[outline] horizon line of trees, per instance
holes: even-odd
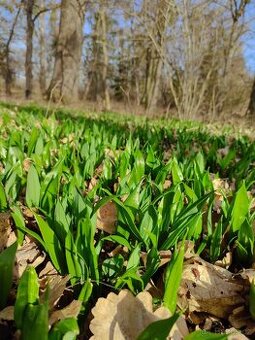
[[[81,0],[11,0],[0,1],[0,74],[2,78],[1,87],[7,96],[11,96],[18,84],[18,75],[23,74],[25,78],[23,91],[25,98],[30,99],[39,87],[41,96],[47,100],[66,103],[78,100],[87,100],[101,103],[103,109],[109,111],[113,102],[120,102],[132,111],[132,106],[143,107],[149,115],[160,108],[168,112],[174,111],[178,116],[190,118],[200,115],[209,115],[213,117],[229,112],[242,112],[253,117],[255,113],[255,77],[247,72],[243,54],[243,39],[248,37],[253,19],[251,14],[255,8],[250,0],[99,0],[95,1]]]

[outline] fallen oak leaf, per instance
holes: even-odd
[[[7,306],[7,307],[0,311],[0,322],[1,320],[8,321],[13,321],[14,319],[14,306]]]
[[[96,227],[101,230],[102,230],[110,234],[112,234],[116,232],[117,212],[117,208],[115,203],[111,201],[109,202],[108,202],[99,209],[97,215]]]
[[[6,249],[7,245],[9,239],[12,232],[11,223],[11,216],[9,212],[1,212],[0,215],[0,253],[5,247]]]
[[[141,292],[135,297],[132,293],[127,290],[121,290],[118,295],[114,293],[108,294],[107,298],[99,298],[95,307],[91,310],[94,317],[91,322],[89,327],[93,335],[90,339],[99,340],[113,339],[124,340],[131,340],[136,339],[139,334],[150,324],[158,320],[169,318],[170,314],[167,308],[161,307],[154,312],[153,313],[152,296],[147,292]],[[188,329],[185,321],[181,316],[169,334],[172,336],[174,335],[174,339],[181,339],[188,334]]]
[[[234,328],[239,329],[244,329],[244,333],[249,336],[250,335],[254,335],[255,333],[255,324],[254,320],[252,320],[249,312],[247,311],[249,310],[244,307],[246,306],[241,306],[236,308],[235,308],[229,316],[228,320],[229,322]]]
[[[160,260],[159,267],[163,266],[164,265],[170,261],[172,257],[172,252],[169,250],[160,250],[159,253]],[[145,252],[141,252],[141,255],[140,255],[144,265],[146,268],[147,262],[147,257],[149,255]]]
[[[46,287],[49,286],[49,310],[51,311],[58,302],[64,293],[68,280],[69,282],[69,277],[68,275],[63,277],[55,269],[50,261],[48,261],[44,269],[39,273],[40,287],[41,290],[46,290]]]
[[[249,340],[246,336],[239,331],[233,327],[229,329],[226,329],[226,334],[228,334],[228,340]]]
[[[82,304],[82,302],[77,300],[73,300],[69,305],[62,309],[54,311],[50,316],[49,319],[49,324],[52,325],[58,321],[61,320],[72,317],[75,318],[77,318],[80,312]]]
[[[45,260],[46,256],[45,252],[41,251],[37,244],[33,241],[33,239],[27,236],[26,236],[24,240],[23,245],[19,247],[16,253],[15,263],[14,274],[14,279],[16,279],[20,278],[23,273],[28,265],[32,265],[35,268],[39,266]]]
[[[57,271],[50,261],[48,261],[45,266],[40,272],[38,276],[39,276],[40,280],[41,279],[48,276],[52,275],[56,275],[58,273]]]
[[[232,263],[233,257],[233,256],[232,252],[227,252],[223,258],[222,260],[217,260],[214,264],[223,268],[224,268],[228,269]]]
[[[170,180],[165,180],[165,182],[163,184],[163,189],[166,190],[170,188],[172,184],[172,181]]]
[[[246,280],[235,278],[232,273],[225,269],[207,262],[198,257],[193,257],[184,264],[182,279],[178,295],[179,295],[179,299],[178,304],[184,309],[188,307],[188,312],[205,312],[220,318],[227,318],[236,307],[245,303],[245,295],[249,289]]]
[[[23,167],[24,172],[28,172],[32,164],[32,159],[30,158],[25,158],[22,164],[22,169]]]

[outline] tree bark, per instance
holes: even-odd
[[[33,37],[34,29],[33,10],[35,1],[33,0],[26,0],[25,6],[26,12],[27,23],[26,32],[26,50],[25,67],[26,85],[25,94],[25,98],[28,99],[30,98],[32,93],[33,71],[32,59],[33,53]]]
[[[173,2],[169,0],[159,0],[155,23],[152,31],[153,33],[149,35],[150,40],[150,44],[147,49],[146,58],[146,78],[144,98],[144,102],[147,113],[151,113],[156,106],[159,92],[159,88],[160,78],[161,73],[163,64],[163,57],[165,53],[165,36],[167,27],[169,23],[171,12],[171,7],[173,6]]]
[[[108,58],[107,41],[106,16],[105,11],[102,7],[99,14],[102,28],[102,55],[103,53],[102,60],[103,58],[102,63],[103,63],[102,68],[102,81],[104,100],[104,110],[109,111],[111,107],[110,103],[110,99],[109,90],[107,82],[108,66]]]
[[[19,7],[16,14],[11,28],[9,37],[5,47],[5,58],[6,62],[5,69],[5,91],[7,96],[10,96],[11,94],[12,73],[10,62],[10,44],[11,44],[14,33],[15,27],[17,23],[18,19],[21,9],[21,7]]]
[[[253,83],[253,84],[250,96],[249,105],[248,104],[247,114],[250,116],[254,116],[255,114],[255,77]]]
[[[47,70],[46,62],[46,58],[45,29],[45,16],[43,13],[39,18],[39,49],[40,47],[39,54],[40,63],[39,80],[41,94],[44,95],[46,90],[46,68]],[[45,7],[45,0],[41,0],[41,3],[42,7]]]
[[[56,50],[53,74],[51,82],[47,92],[48,99],[55,101],[69,102],[78,97],[78,76],[80,63],[83,38],[83,28],[85,13],[85,5],[86,1],[70,0],[62,0],[61,5],[60,27]]]

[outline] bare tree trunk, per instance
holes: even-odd
[[[26,84],[25,95],[26,99],[30,99],[32,92],[33,70],[32,60],[33,52],[33,43],[34,23],[33,16],[34,0],[26,0],[25,5],[27,22],[26,33],[26,49],[25,68]]]
[[[55,101],[69,102],[72,98],[78,97],[78,78],[81,55],[81,51],[83,38],[83,28],[85,12],[85,5],[86,1],[72,0],[62,0],[61,5],[61,10],[60,27],[56,51],[53,74],[51,82],[47,92],[49,99],[53,99]]]
[[[40,48],[39,52],[40,66],[39,79],[41,94],[44,95],[46,90],[46,71],[47,67],[46,62],[46,55],[45,36],[45,16],[43,13],[39,18],[39,48]],[[41,4],[44,8],[45,6],[45,0],[41,0]]]
[[[10,34],[8,40],[6,44],[5,51],[5,58],[6,62],[5,69],[5,91],[7,96],[10,96],[11,94],[12,73],[12,72],[10,64],[10,46],[14,33],[15,27],[17,23],[18,19],[21,9],[21,7],[18,8],[18,9],[11,28]]]
[[[249,105],[248,104],[247,114],[250,116],[254,116],[255,114],[255,77],[253,83],[253,84],[250,96]]]
[[[154,49],[155,48],[150,49],[150,47],[147,52],[147,64],[146,81],[145,100],[145,104],[146,112],[151,114],[152,110],[156,107],[158,97],[159,89],[160,77],[163,63],[161,58],[158,54]]]
[[[155,107],[157,103],[158,96],[159,90],[160,77],[162,70],[163,62],[162,57],[165,53],[165,36],[167,27],[169,23],[171,12],[172,14],[173,2],[170,0],[159,0],[157,11],[155,24],[154,25],[152,34],[150,34],[150,39],[152,36],[154,41],[151,41],[150,45],[147,49],[147,56],[146,79],[144,99],[145,108],[147,113],[151,113]],[[146,9],[146,3],[145,6]]]
[[[110,99],[109,90],[107,82],[108,64],[108,53],[107,49],[106,22],[106,16],[104,8],[103,7],[100,11],[100,18],[102,29],[102,55],[103,53],[102,60],[103,63],[102,68],[102,81],[104,100],[104,109],[109,112],[111,107],[110,103]]]

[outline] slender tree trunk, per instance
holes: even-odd
[[[103,53],[102,60],[103,63],[102,68],[102,81],[104,100],[104,109],[109,112],[111,107],[110,103],[110,99],[109,90],[107,82],[108,66],[108,56],[107,43],[107,39],[106,32],[107,34],[106,23],[106,17],[105,10],[101,8],[100,13],[100,17],[102,32],[102,55]]]
[[[41,94],[44,95],[46,90],[46,71],[47,67],[46,62],[46,58],[45,29],[45,16],[43,13],[39,18],[39,48],[40,48],[39,52],[40,66],[39,79]],[[41,4],[44,8],[45,6],[45,0],[41,0]]]
[[[90,63],[88,75],[89,75],[89,77],[85,90],[85,94],[87,98],[94,101],[98,101],[98,100],[101,94],[102,85],[100,67],[100,42],[99,44],[100,36],[100,16],[98,12],[96,12],[95,15],[95,22],[92,34],[92,59]]]
[[[26,35],[26,49],[25,68],[26,84],[25,95],[26,99],[30,99],[32,92],[33,70],[32,60],[33,52],[33,43],[34,23],[33,16],[34,0],[27,0],[26,3],[26,16],[27,20]]]
[[[10,44],[11,44],[14,33],[15,27],[17,23],[18,19],[21,9],[21,7],[18,8],[18,9],[11,28],[10,34],[8,40],[6,44],[5,51],[5,58],[6,62],[5,69],[5,91],[7,96],[10,96],[11,94],[12,73],[10,62]]]
[[[5,78],[5,92],[7,96],[11,96],[12,92],[11,91],[12,75],[12,71],[10,65],[10,53],[9,49],[6,49],[6,61]]]
[[[152,49],[148,49],[147,54],[147,70],[146,74],[145,103],[146,112],[150,114],[155,107],[156,107],[159,91],[160,76],[162,68],[163,63],[161,58],[155,49],[154,48]]]
[[[151,41],[150,45],[147,49],[147,53],[146,57],[147,61],[146,74],[146,78],[144,100],[145,107],[147,113],[151,113],[155,107],[157,103],[158,95],[159,91],[160,77],[162,69],[163,63],[163,57],[165,53],[165,36],[167,27],[169,23],[171,12],[171,7],[173,6],[173,2],[169,0],[159,0],[155,24],[153,28],[153,33],[148,35]]]
[[[85,12],[85,1],[73,0],[62,0],[61,5],[61,10],[60,27],[56,51],[55,60],[52,79],[47,92],[48,98],[57,101],[69,102],[73,99],[78,97],[78,78],[81,55],[81,51],[83,38],[83,28]]]
[[[250,116],[254,116],[255,114],[255,77],[253,83],[253,84],[250,96],[249,105],[248,104],[247,114]]]

